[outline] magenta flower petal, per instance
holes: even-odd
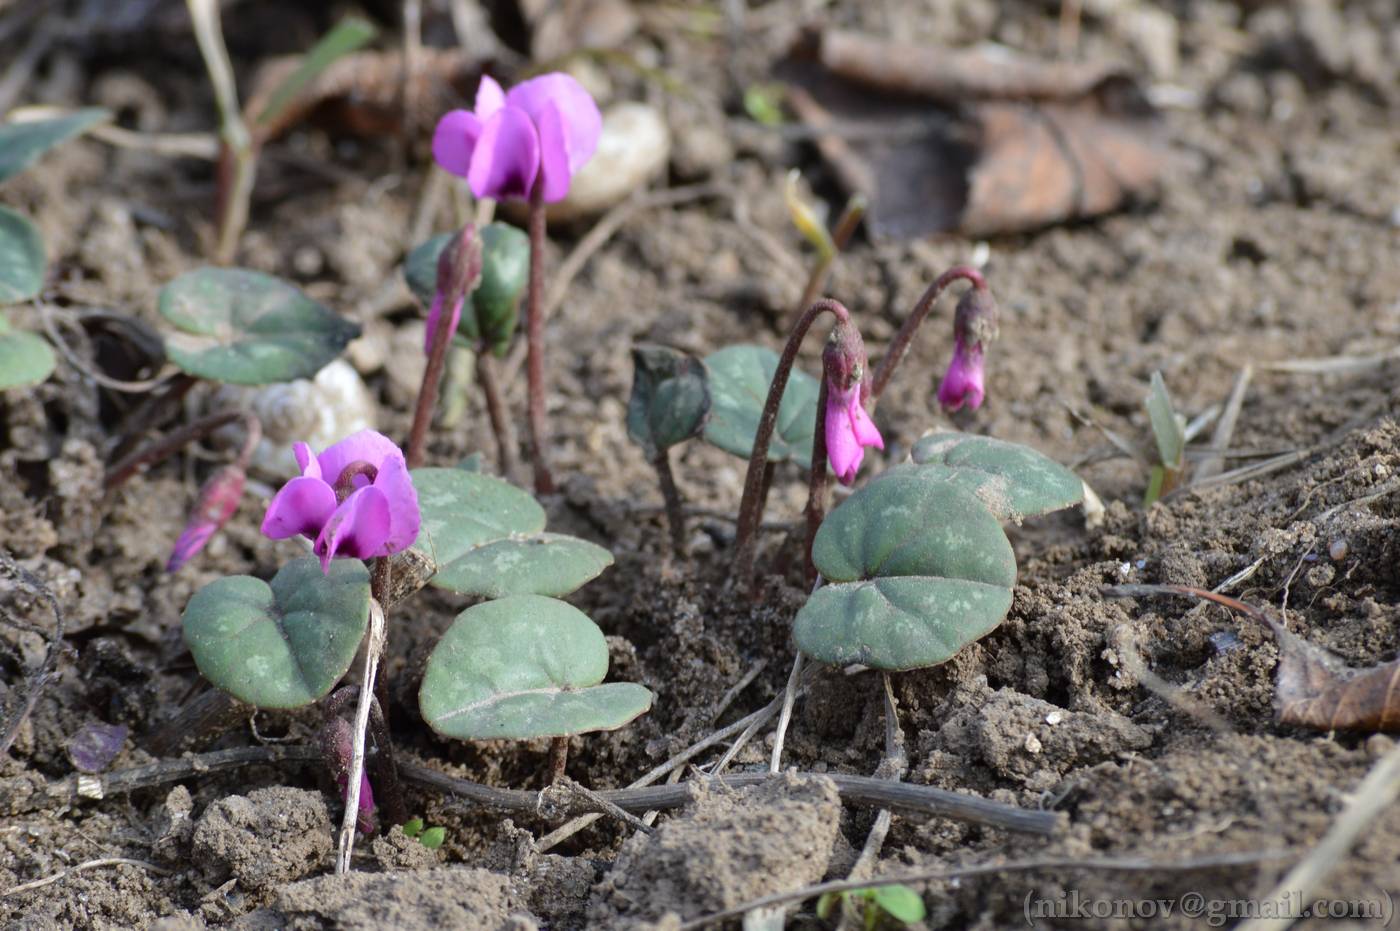
[[[317,477],[303,476],[291,480],[278,491],[270,504],[261,527],[261,533],[272,539],[283,539],[302,534],[315,535],[336,511],[336,496],[331,486]]]
[[[859,399],[858,389],[854,394],[849,410],[852,422],[853,433],[857,442],[863,447],[871,447],[883,450],[884,444],[883,439],[877,428],[865,410]]]
[[[430,354],[442,311],[442,298],[439,293],[434,299],[427,318],[425,336],[425,354]],[[449,337],[457,331],[464,305],[464,301],[457,301],[453,307],[450,325],[447,332]]]
[[[469,111],[460,109],[448,112],[438,122],[432,141],[432,149],[435,160],[448,172],[463,177],[467,176],[473,155],[482,131],[482,121],[477,115]]]
[[[479,120],[484,121],[488,119],[506,105],[506,95],[500,84],[494,79],[488,75],[483,75],[479,84],[475,100],[475,114]]]
[[[384,555],[396,553],[408,548],[416,540],[421,528],[421,515],[417,495],[404,459],[400,456],[387,459],[381,464],[373,487],[383,493],[389,508],[389,532],[384,544]]]
[[[324,572],[328,570],[329,561],[339,555],[365,559],[388,554],[385,546],[390,530],[390,507],[386,497],[382,491],[374,487],[365,487],[350,494],[323,526],[315,541],[314,551],[320,558]]]
[[[317,457],[324,481],[333,487],[346,467],[354,462],[366,462],[380,469],[385,460],[396,458],[402,461],[404,456],[398,446],[381,433],[371,430],[362,430],[329,447]],[[355,487],[359,488],[370,484],[369,476],[357,477]]]
[[[965,404],[972,409],[979,408],[984,398],[984,357],[980,345],[968,345],[961,339],[956,339],[953,358],[937,392],[939,403],[946,411],[956,411]]]
[[[293,452],[299,467],[303,475],[312,478],[322,478],[320,467],[309,445],[303,442],[293,443]]]
[[[541,125],[549,108],[554,106],[561,118],[570,174],[576,173],[593,155],[596,150],[602,127],[601,113],[592,97],[575,78],[566,74],[555,72],[533,78],[515,86],[506,95],[506,105],[523,109],[537,126]]]
[[[558,107],[552,102],[546,104],[536,122],[540,141],[540,183],[542,199],[548,204],[563,200],[568,194],[572,177],[569,160],[568,144],[564,122]]]
[[[848,412],[844,408],[829,403],[825,413],[825,427],[828,458],[833,472],[843,484],[849,484],[853,481],[863,459],[863,448],[857,440],[851,426],[851,420]]]
[[[468,183],[474,195],[499,199],[529,196],[539,170],[539,143],[536,129],[530,118],[523,110],[507,105],[486,121],[476,147],[467,176]]]

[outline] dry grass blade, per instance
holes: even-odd
[[[1400,359],[1400,345],[1383,352],[1363,356],[1343,355],[1331,357],[1294,359],[1268,363],[1262,363],[1259,367],[1266,371],[1296,374],[1348,374],[1366,371],[1383,365],[1388,362]]]
[[[1252,367],[1246,365],[1237,377],[1220,419],[1213,434],[1211,444],[1211,457],[1201,461],[1194,471],[1191,485],[1197,484],[1224,471],[1224,459],[1231,442],[1253,372]]]
[[[65,869],[47,877],[13,887],[0,894],[0,899],[44,887],[59,881],[71,874],[92,869],[120,865],[127,865],[140,867],[160,875],[169,875],[172,871],[145,861],[128,858],[113,857],[90,860]]]

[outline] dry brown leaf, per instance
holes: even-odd
[[[816,133],[816,144],[844,186],[870,200],[869,227],[876,236],[910,237],[954,230],[977,236],[1020,231],[1105,213],[1150,190],[1169,162],[1157,115],[1130,76],[1103,65],[1042,62],[1007,53],[910,46],[839,31],[828,31],[808,39],[778,71],[793,87],[788,99],[801,120]]]

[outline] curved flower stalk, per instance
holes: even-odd
[[[548,468],[543,349],[543,257],[546,229],[544,204],[564,199],[574,176],[595,153],[601,132],[602,117],[591,95],[572,77],[562,73],[550,73],[527,80],[505,92],[490,76],[482,77],[473,111],[453,110],[440,119],[432,140],[435,159],[445,170],[465,178],[476,197],[523,198],[530,203],[528,228],[531,250],[526,317],[528,418],[536,492],[553,492],[555,484]]]
[[[867,446],[883,447],[883,441],[863,408],[863,384],[866,361],[863,343],[846,307],[835,299],[823,298],[809,306],[793,327],[773,377],[755,435],[739,511],[735,545],[734,572],[741,584],[747,584],[752,578],[755,540],[763,509],[764,476],[768,451],[781,402],[800,344],[817,317],[828,312],[837,320],[823,356],[826,373],[819,395],[813,445],[807,514],[809,543],[823,516],[828,456],[834,453],[832,464],[843,482],[853,481]]]
[[[954,356],[938,390],[939,403],[948,411],[957,410],[965,404],[974,409],[980,405],[985,395],[983,369],[986,346],[997,337],[997,305],[982,274],[969,266],[954,266],[943,273],[926,289],[892,341],[874,375],[870,389],[870,398],[873,407],[887,386],[897,365],[907,350],[915,332],[928,314],[937,298],[948,285],[961,277],[974,285],[960,300],[955,314],[954,331]]]
[[[302,535],[312,538],[324,572],[333,557],[350,557],[364,559],[387,556],[408,548],[417,538],[421,523],[418,501],[402,452],[392,441],[378,432],[366,430],[355,434],[315,456],[306,443],[296,443],[293,450],[303,474],[284,485],[270,503],[261,527],[263,534],[275,540]]]
[[[415,407],[406,454],[408,465],[411,469],[422,464],[427,431],[437,399],[441,378],[452,336],[457,330],[465,301],[480,283],[482,268],[482,242],[474,224],[467,223],[445,246],[438,258],[435,293],[425,328],[425,348],[428,358]]]

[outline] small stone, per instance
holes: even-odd
[[[1349,553],[1349,544],[1346,538],[1337,538],[1330,543],[1328,552],[1330,559],[1334,562],[1341,562],[1345,560]]]
[[[1045,723],[1052,726],[1059,724],[1063,719],[1062,713],[1058,711],[1054,711],[1045,716]]]
[[[602,131],[596,153],[573,178],[568,195],[564,200],[546,208],[549,221],[565,221],[602,213],[642,187],[666,166],[670,151],[670,135],[664,119],[653,107],[638,103],[625,103],[612,107],[604,114]]]
[[[1042,749],[1041,741],[1033,734],[1029,734],[1026,738],[1024,745],[1027,752],[1034,755],[1040,753]]]

